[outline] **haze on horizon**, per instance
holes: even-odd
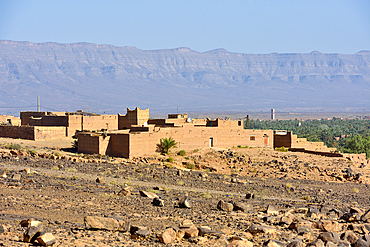
[[[123,1],[113,0],[101,1],[93,0],[55,1],[41,0],[37,1],[15,0],[15,1],[0,1],[0,40],[40,42],[54,42],[65,43],[86,42],[119,46],[133,46],[144,50],[165,49],[185,47],[201,52],[221,48],[233,52],[254,54],[281,53],[308,53],[315,50],[325,53],[336,53],[353,54],[363,50],[370,50],[370,0],[334,0],[322,1],[318,0],[306,1],[287,0],[277,1],[270,0],[200,1],[148,1]]]

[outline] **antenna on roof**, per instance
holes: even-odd
[[[177,115],[178,113],[178,105],[177,107]]]
[[[37,96],[37,112],[40,112],[40,105],[39,100],[39,96]]]

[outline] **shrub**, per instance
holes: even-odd
[[[302,196],[302,199],[308,201],[312,200],[311,199],[311,197],[309,196]]]
[[[275,150],[277,151],[284,152],[288,152],[289,150],[290,149],[286,148],[284,146],[279,148],[276,147]]]
[[[6,144],[6,146],[4,146],[8,149],[15,150],[21,150],[22,148],[20,144],[16,144],[10,143],[11,144]]]
[[[172,164],[168,163],[165,163],[164,166],[169,169],[171,169],[173,167]]]
[[[193,151],[194,153],[199,151],[199,149],[194,149]]]
[[[199,197],[200,197],[208,199],[212,198],[212,197],[209,192],[204,192],[200,194]]]
[[[29,154],[33,156],[37,153],[37,151],[33,149],[29,149],[28,151],[28,155]]]
[[[72,149],[77,150],[78,150],[78,140],[74,140],[72,143]]]
[[[171,157],[170,157],[166,160],[171,163],[175,160]]]
[[[247,146],[243,146],[239,145],[236,147],[241,148],[250,148]]]
[[[195,165],[191,163],[189,163],[186,167],[187,169],[191,169],[191,170],[195,169]]]
[[[358,188],[354,188],[351,190],[355,193],[359,193],[359,189]]]
[[[186,154],[186,151],[184,150],[180,150],[178,153],[178,155],[183,156],[187,155]]]

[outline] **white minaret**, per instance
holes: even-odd
[[[275,109],[271,109],[271,120],[274,120],[275,118]]]

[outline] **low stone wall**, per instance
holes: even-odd
[[[34,140],[35,138],[34,131],[34,127],[32,126],[0,126],[0,137],[3,137],[17,139],[21,139]]]
[[[0,126],[0,137],[10,138],[17,139],[38,140],[58,138],[61,138],[66,136],[66,127],[52,127],[32,126]]]

